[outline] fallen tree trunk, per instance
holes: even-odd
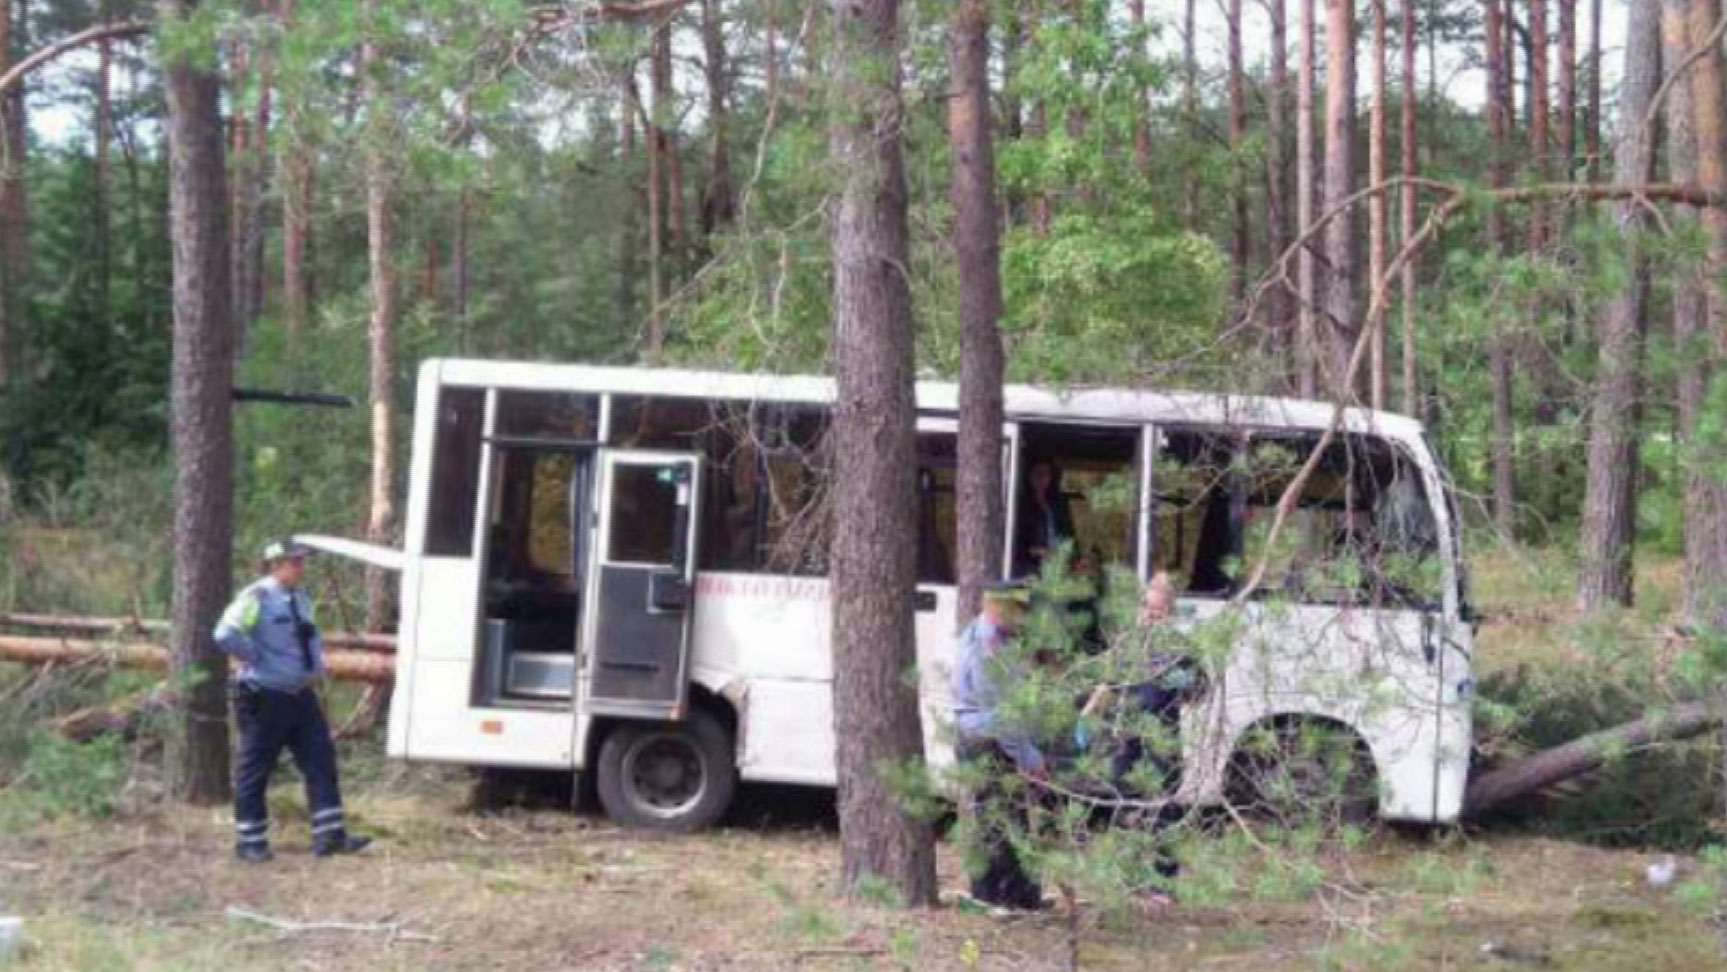
[[[1698,736],[1723,724],[1724,711],[1718,704],[1696,702],[1683,704],[1616,727],[1596,732],[1523,758],[1503,767],[1483,773],[1471,780],[1465,794],[1464,817],[1477,818],[1511,800],[1530,795],[1550,786],[1599,768],[1611,758],[1657,743],[1676,741]]]
[[[51,615],[17,612],[0,612],[0,628],[36,629],[25,631],[25,635],[38,636],[45,632],[56,634],[98,636],[122,633],[149,635],[166,635],[170,624],[164,620],[128,617],[80,616]],[[325,632],[322,637],[328,648],[388,653],[396,651],[396,638],[390,635],[347,632]]]
[[[83,640],[30,636],[0,635],[0,660],[32,664],[63,663],[105,663],[128,668],[164,670],[168,667],[168,650],[162,646],[138,642],[112,644]],[[330,677],[335,680],[380,683],[390,680],[394,673],[394,658],[370,651],[329,650],[325,654]]]
[[[46,724],[50,730],[73,741],[86,742],[109,733],[133,734],[145,718],[170,710],[178,701],[165,682],[151,688],[108,704],[88,707],[52,719]]]

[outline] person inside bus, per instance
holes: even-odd
[[[1016,520],[1015,555],[1015,576],[1024,576],[1038,572],[1049,554],[1074,537],[1074,525],[1070,507],[1062,489],[1060,468],[1051,460],[1040,459],[1033,462],[1028,472],[1025,487],[1021,494]]]
[[[1042,888],[1026,872],[1013,847],[1012,834],[1027,825],[1025,810],[1003,779],[1014,772],[1039,780],[1048,778],[1047,759],[1031,739],[1003,725],[999,713],[1004,687],[1019,674],[1005,651],[1019,629],[1030,595],[1023,586],[1006,583],[993,585],[985,591],[981,613],[960,633],[950,684],[958,761],[977,772],[980,778],[967,802],[966,811],[972,818],[983,866],[973,872],[969,891],[975,900],[1012,909],[1037,910],[1043,908]]]

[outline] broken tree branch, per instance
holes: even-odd
[[[153,28],[150,23],[142,21],[130,21],[119,23],[98,25],[68,36],[25,57],[0,76],[0,95],[4,93],[32,71],[43,64],[77,48],[100,41],[128,39],[148,33]]]
[[[406,941],[439,942],[439,938],[434,935],[406,930],[402,925],[394,921],[376,922],[315,921],[303,922],[278,918],[236,906],[230,906],[225,909],[225,915],[231,920],[248,922],[262,925],[286,934],[317,932],[372,933],[384,934],[391,938]]]

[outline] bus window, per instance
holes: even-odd
[[[440,392],[434,441],[428,512],[424,550],[428,556],[467,557],[472,556],[486,392],[482,389],[447,387]]]
[[[1072,424],[1023,423],[1019,480],[1012,485],[1015,507],[1012,551],[1013,576],[1024,576],[1041,570],[1045,556],[1059,545],[1068,544],[1075,563],[1089,562],[1095,570],[1110,564],[1133,565],[1137,555],[1137,507],[1140,430],[1136,427],[1084,426]]]
[[[502,437],[517,438],[538,438],[569,442],[593,441],[597,435],[598,396],[564,393],[499,390],[495,434]]]
[[[1233,473],[1238,437],[1226,432],[1172,429],[1162,430],[1152,476],[1156,512],[1152,533],[1152,571],[1163,571],[1184,579],[1183,589],[1189,596],[1226,597],[1235,592],[1240,562],[1236,478]]]
[[[1359,435],[1340,436],[1328,446],[1301,489],[1274,547],[1267,545],[1278,502],[1311,454],[1319,435],[1256,435],[1249,448],[1245,468],[1247,515],[1244,562],[1250,569],[1265,558],[1262,591],[1306,603],[1436,605],[1440,584],[1435,521],[1415,465],[1385,440]]]
[[[922,432],[917,435],[918,471],[918,583],[951,585],[956,583],[957,501],[956,484],[957,466],[957,436],[951,432]]]
[[[760,522],[763,572],[821,577],[827,574],[831,531],[827,489],[833,462],[825,414],[811,409],[773,408],[757,420],[757,439],[763,452],[765,504]]]

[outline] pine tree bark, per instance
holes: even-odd
[[[1689,458],[1696,489],[1687,488],[1685,516],[1687,538],[1685,615],[1694,624],[1727,628],[1727,593],[1723,592],[1722,578],[1727,576],[1727,484],[1721,479],[1727,460],[1716,443],[1703,443],[1693,434]],[[1681,384],[1690,383],[1699,400],[1695,411],[1702,413],[1709,383],[1720,381],[1720,370],[1727,359],[1727,209],[1710,205],[1702,214],[1708,245],[1705,335],[1694,353],[1680,355],[1686,366],[1704,370],[1702,375],[1682,373]],[[1697,146],[1697,179],[1703,188],[1721,194],[1727,190],[1727,79],[1719,44],[1693,68],[1690,76],[1691,102]],[[1721,0],[1692,0],[1689,12],[1690,48],[1705,47],[1723,12]]]
[[[1577,142],[1577,43],[1576,0],[1558,0],[1558,24],[1557,45],[1558,49],[1557,106],[1557,152],[1562,164],[1561,179],[1571,181],[1576,176]]]
[[[1699,574],[1697,559],[1708,545],[1702,539],[1712,517],[1700,504],[1707,503],[1707,479],[1688,461],[1707,390],[1708,372],[1706,268],[1700,266],[1693,272],[1678,266],[1672,283],[1671,312],[1672,337],[1678,369],[1675,399],[1681,456],[1687,620],[1697,620],[1688,609],[1695,594],[1713,584],[1720,575]],[[1662,109],[1665,128],[1668,181],[1678,184],[1698,184],[1697,143],[1691,79],[1690,75],[1671,82]],[[1661,30],[1664,62],[1668,76],[1690,51],[1689,20],[1693,0],[1662,0]],[[1685,203],[1674,203],[1669,221],[1676,234],[1702,232],[1700,209]]]
[[[1292,200],[1294,171],[1289,163],[1288,96],[1289,91],[1286,0],[1267,0],[1271,40],[1268,83],[1266,89],[1266,262],[1268,267],[1286,251],[1292,238],[1290,205]],[[1298,387],[1298,381],[1289,381],[1296,373],[1291,367],[1296,349],[1294,338],[1295,325],[1287,288],[1277,287],[1267,296],[1272,351],[1282,370],[1284,388]]]
[[[235,343],[229,275],[228,209],[219,77],[186,51],[164,53],[174,305],[171,413],[176,475],[174,497],[174,573],[171,648],[175,684],[191,686],[183,695],[181,732],[171,734],[171,764],[175,794],[192,803],[220,802],[228,793],[229,754],[225,692],[226,661],[213,644],[213,628],[230,595],[233,508],[233,442],[231,401]],[[161,0],[160,21],[171,24],[195,12],[191,0]]]
[[[1512,372],[1510,351],[1503,324],[1496,315],[1491,327],[1489,355],[1493,423],[1491,456],[1494,522],[1501,537],[1509,540],[1516,535],[1515,444],[1512,410]],[[1487,106],[1490,150],[1490,185],[1497,190],[1510,184],[1509,161],[1510,94],[1511,86],[1507,68],[1511,58],[1505,44],[1504,0],[1484,0],[1486,53],[1488,68]],[[1502,206],[1489,211],[1488,234],[1491,244],[1502,253],[1510,253]]]
[[[1386,140],[1386,101],[1388,96],[1386,53],[1387,18],[1385,0],[1372,0],[1371,68],[1374,91],[1370,113],[1369,152],[1369,182],[1376,186],[1385,183],[1387,175]],[[1377,287],[1385,273],[1389,229],[1387,195],[1375,192],[1369,199],[1369,263],[1368,288]],[[1374,409],[1385,409],[1388,400],[1389,366],[1386,350],[1385,317],[1381,315],[1369,338],[1369,402]]]
[[[666,276],[666,253],[664,171],[664,143],[659,136],[659,121],[651,115],[643,130],[643,140],[646,152],[646,197],[648,244],[649,306],[646,341],[646,357],[649,362],[657,362],[662,355],[665,333],[664,318],[667,293]],[[650,78],[658,72],[650,63]],[[658,98],[651,98],[650,104],[657,106]]]
[[[681,159],[675,125],[676,113],[672,50],[673,26],[669,15],[663,22],[656,26],[651,51],[651,95],[653,110],[653,126],[665,178],[664,214],[665,222],[665,242],[668,253],[675,254],[685,241],[685,194]]]
[[[1305,241],[1298,254],[1298,323],[1295,360],[1300,394],[1311,399],[1318,394],[1318,361],[1321,347],[1319,331],[1320,311],[1316,243],[1310,233],[1317,219],[1315,109],[1316,31],[1315,0],[1300,0],[1296,135],[1297,147],[1297,235]]]
[[[374,35],[363,40],[360,59],[361,85],[365,123],[364,173],[367,226],[367,245],[371,310],[368,332],[371,429],[371,485],[367,537],[370,542],[388,546],[394,543],[396,514],[394,501],[396,408],[394,398],[396,301],[392,202],[393,180],[388,142],[392,135],[390,104],[383,86],[378,37]],[[366,627],[373,632],[384,628],[389,614],[387,575],[374,567],[366,573]],[[375,10],[375,0],[368,0],[368,9]]]
[[[281,150],[278,155],[279,179],[282,195],[282,298],[290,347],[297,349],[308,326],[310,307],[310,292],[307,268],[308,242],[311,234],[312,178],[313,157],[306,130],[303,106],[297,98],[284,105],[284,131]],[[280,0],[277,12],[284,33],[292,27],[295,0]]]
[[[1597,379],[1591,410],[1587,476],[1580,549],[1578,608],[1588,611],[1614,604],[1629,605],[1632,601],[1635,491],[1639,458],[1638,439],[1639,397],[1644,336],[1649,310],[1650,292],[1645,209],[1638,201],[1628,199],[1614,204],[1614,221],[1632,267],[1622,288],[1602,312]],[[1626,65],[1621,97],[1614,180],[1615,186],[1628,187],[1650,183],[1655,172],[1655,137],[1644,120],[1661,76],[1660,7],[1652,2],[1627,6]]]
[[[111,190],[112,180],[112,90],[113,56],[111,40],[104,38],[97,43],[97,68],[95,78],[95,115],[93,127],[95,166],[94,244],[96,268],[97,312],[100,319],[106,320],[109,312],[112,276]],[[99,6],[99,15],[104,22],[110,20],[105,0]]]
[[[950,22],[948,51],[951,89],[947,101],[951,164],[951,200],[954,210],[953,236],[960,278],[960,398],[957,482],[957,550],[959,589],[958,619],[968,619],[980,609],[983,586],[1001,575],[1005,513],[1001,448],[1005,359],[999,323],[1002,312],[999,217],[997,212],[989,81],[989,0],[961,0]]]
[[[1152,162],[1151,145],[1151,106],[1148,88],[1141,84],[1137,90],[1136,115],[1134,123],[1134,159],[1137,170],[1143,174],[1150,175]],[[1145,27],[1145,0],[1130,0],[1129,7],[1130,24],[1135,31],[1143,31]],[[1140,53],[1144,53],[1143,45]]]
[[[1328,0],[1326,102],[1325,199],[1338,202],[1351,196],[1356,188],[1355,153],[1356,124],[1355,111],[1356,76],[1354,0]],[[1357,390],[1347,386],[1348,364],[1360,327],[1356,318],[1357,250],[1356,219],[1339,217],[1327,224],[1325,232],[1327,265],[1325,274],[1326,356],[1326,393],[1351,398]]]
[[[1400,23],[1402,61],[1400,119],[1400,173],[1406,181],[1400,192],[1400,240],[1407,244],[1417,233],[1417,195],[1413,180],[1418,174],[1418,146],[1415,0],[1401,0]],[[1419,415],[1420,391],[1419,381],[1416,308],[1417,292],[1417,260],[1411,259],[1405,263],[1400,276],[1402,299],[1402,393],[1404,414],[1414,417]]]
[[[905,812],[883,770],[890,764],[922,762],[922,738],[917,691],[903,676],[916,662],[914,634],[916,459],[911,293],[904,269],[908,265],[907,192],[900,136],[904,119],[900,94],[898,0],[829,0],[833,32],[831,77],[845,111],[830,126],[830,152],[843,181],[832,221],[834,358],[838,388],[834,417],[833,544],[831,573],[834,718],[844,886],[854,893],[869,880],[884,880],[910,905],[929,905],[936,900],[935,854],[931,826]]]
[[[1549,136],[1548,65],[1547,0],[1531,0],[1529,7],[1530,56],[1529,61],[1529,113],[1531,121],[1529,128],[1530,164],[1537,184],[1551,181]],[[1548,236],[1546,206],[1536,203],[1528,208],[1528,230],[1531,256],[1538,255],[1545,247]]]
[[[29,217],[24,172],[26,158],[28,124],[25,80],[0,93],[0,388],[5,387],[17,366],[17,350],[22,336],[24,295],[27,286]],[[19,4],[15,21],[9,0],[0,0],[0,5],[8,8],[0,19],[0,65],[11,68],[11,52],[25,43],[24,4]]]
[[[1242,36],[1242,0],[1228,0],[1228,118],[1231,159],[1231,203],[1232,297],[1235,308],[1245,308],[1251,247],[1247,200],[1248,183],[1244,156],[1246,151],[1246,114]]]
[[[1183,59],[1182,120],[1189,144],[1188,153],[1183,175],[1183,213],[1185,230],[1197,233],[1199,222],[1200,189],[1198,166],[1200,157],[1196,147],[1204,143],[1199,123],[1197,39],[1196,22],[1196,0],[1186,0],[1183,27]]]
[[[704,238],[730,224],[735,217],[736,203],[732,177],[727,133],[728,121],[729,80],[725,50],[722,14],[720,0],[702,0],[702,32],[708,105],[707,123],[710,131],[710,168],[702,205],[702,231]]]
[[[1602,147],[1602,70],[1604,55],[1602,36],[1603,15],[1602,0],[1591,0],[1590,13],[1590,63],[1588,100],[1585,132],[1588,181],[1592,183],[1600,182],[1603,162]]]

